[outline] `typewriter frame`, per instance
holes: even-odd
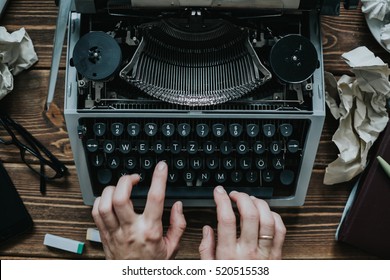
[[[83,110],[78,110],[78,95],[77,82],[75,78],[77,74],[75,67],[67,67],[66,76],[66,84],[64,110],[65,118],[78,175],[81,191],[85,205],[92,205],[95,198],[89,178],[88,173],[87,160],[82,143],[78,136],[78,126],[80,118],[112,118],[151,117],[191,119],[192,118],[206,118],[211,119],[228,118],[232,119],[243,118],[242,112],[235,113],[231,111],[206,110],[202,111],[190,110],[180,110],[176,111],[168,110],[155,110],[152,112],[141,110],[132,111],[128,110],[113,110],[107,111],[98,109],[93,111]],[[302,165],[301,165],[297,182],[297,188],[294,196],[282,198],[272,198],[267,200],[270,206],[299,206],[304,204],[305,199],[318,146],[320,139],[325,116],[325,104],[322,49],[319,17],[317,11],[312,11],[310,17],[310,38],[314,45],[317,51],[319,60],[319,66],[315,71],[313,75],[313,84],[317,88],[313,88],[312,105],[312,110],[303,112],[276,112],[268,111],[255,113],[251,112],[245,114],[245,118],[262,119],[300,119],[309,120],[311,124],[307,134],[307,138],[303,147]],[[76,12],[71,12],[69,16],[68,35],[67,62],[72,56],[72,52],[77,41],[80,37],[80,14]],[[182,199],[184,206],[205,207],[214,205],[213,199]],[[133,202],[135,206],[141,207],[145,205],[145,199],[135,199]],[[167,206],[173,204],[174,200],[166,199],[165,203]]]

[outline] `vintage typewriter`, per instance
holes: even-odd
[[[157,162],[165,160],[169,167],[166,196],[167,205],[179,199],[187,206],[213,206],[213,188],[221,184],[228,190],[237,190],[265,199],[273,206],[296,206],[304,203],[325,116],[322,50],[320,26],[320,14],[338,14],[339,1],[293,0],[260,1],[179,0],[159,1],[115,0],[75,0],[64,10],[69,11],[65,103],[65,117],[84,202],[90,206],[106,185],[115,185],[119,177],[125,174],[139,173],[142,181],[133,189],[131,196],[135,205],[142,206],[145,201],[153,170]]]

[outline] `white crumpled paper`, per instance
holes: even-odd
[[[383,44],[386,48],[386,49],[390,51],[390,24],[387,24],[382,27],[381,26],[380,35],[380,39]]]
[[[23,70],[28,68],[38,61],[38,58],[31,39],[24,28],[18,30],[11,33],[7,32],[6,28],[0,26],[0,100],[13,89],[13,77]]]
[[[362,12],[365,13],[368,18],[373,21],[371,28],[377,29],[379,30],[373,32],[378,34],[376,35],[384,47],[390,52],[390,24],[388,24],[388,15],[390,12],[390,0],[362,0]],[[375,23],[375,20],[377,20],[381,23],[379,25]]]
[[[370,19],[376,18],[377,19],[381,21],[383,21],[385,17],[386,14],[390,11],[389,0],[361,0],[362,4],[362,12],[367,14]]]
[[[327,166],[324,178],[324,184],[329,185],[344,182],[350,180],[363,171],[367,163],[367,157],[369,150],[381,132],[386,126],[389,119],[386,109],[386,98],[390,96],[390,87],[389,78],[390,70],[384,62],[365,47],[360,47],[342,55],[343,57],[352,68],[355,78],[345,75],[340,78],[338,83],[330,73],[326,73],[326,102],[333,116],[339,120],[339,126],[332,138],[333,142],[337,145],[339,152],[338,158]]]

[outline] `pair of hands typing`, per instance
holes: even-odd
[[[145,207],[142,214],[135,213],[130,197],[132,189],[139,181],[139,174],[121,177],[116,187],[112,186],[106,187],[101,196],[96,199],[92,210],[92,215],[99,230],[105,254],[107,259],[170,259],[174,258],[179,248],[180,240],[186,228],[186,222],[183,212],[182,202],[178,201],[172,207],[170,215],[170,225],[164,237],[162,219],[164,207],[165,192],[168,170],[166,162],[159,162],[155,168]],[[228,195],[222,186],[217,186],[214,191],[214,198],[217,209],[217,243],[214,231],[210,226],[203,226],[203,237],[199,247],[200,259],[281,259],[283,246],[286,230],[282,220],[279,215],[271,211],[267,203],[263,200],[248,196],[247,194],[234,191]],[[239,211],[241,232],[239,238],[237,234],[236,218],[232,206],[231,201],[235,202]]]

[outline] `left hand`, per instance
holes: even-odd
[[[151,186],[148,194],[145,208],[143,214],[138,214],[134,211],[130,196],[132,189],[139,181],[139,175],[122,176],[119,180],[117,186],[109,186],[104,189],[101,197],[96,198],[92,211],[92,215],[99,230],[105,254],[107,259],[170,259],[174,257],[178,249],[180,239],[186,227],[186,222],[184,216],[181,202],[176,202],[172,207],[170,217],[170,225],[165,237],[163,233],[162,216],[164,208],[164,202],[168,168],[165,162],[159,162],[154,171]]]

